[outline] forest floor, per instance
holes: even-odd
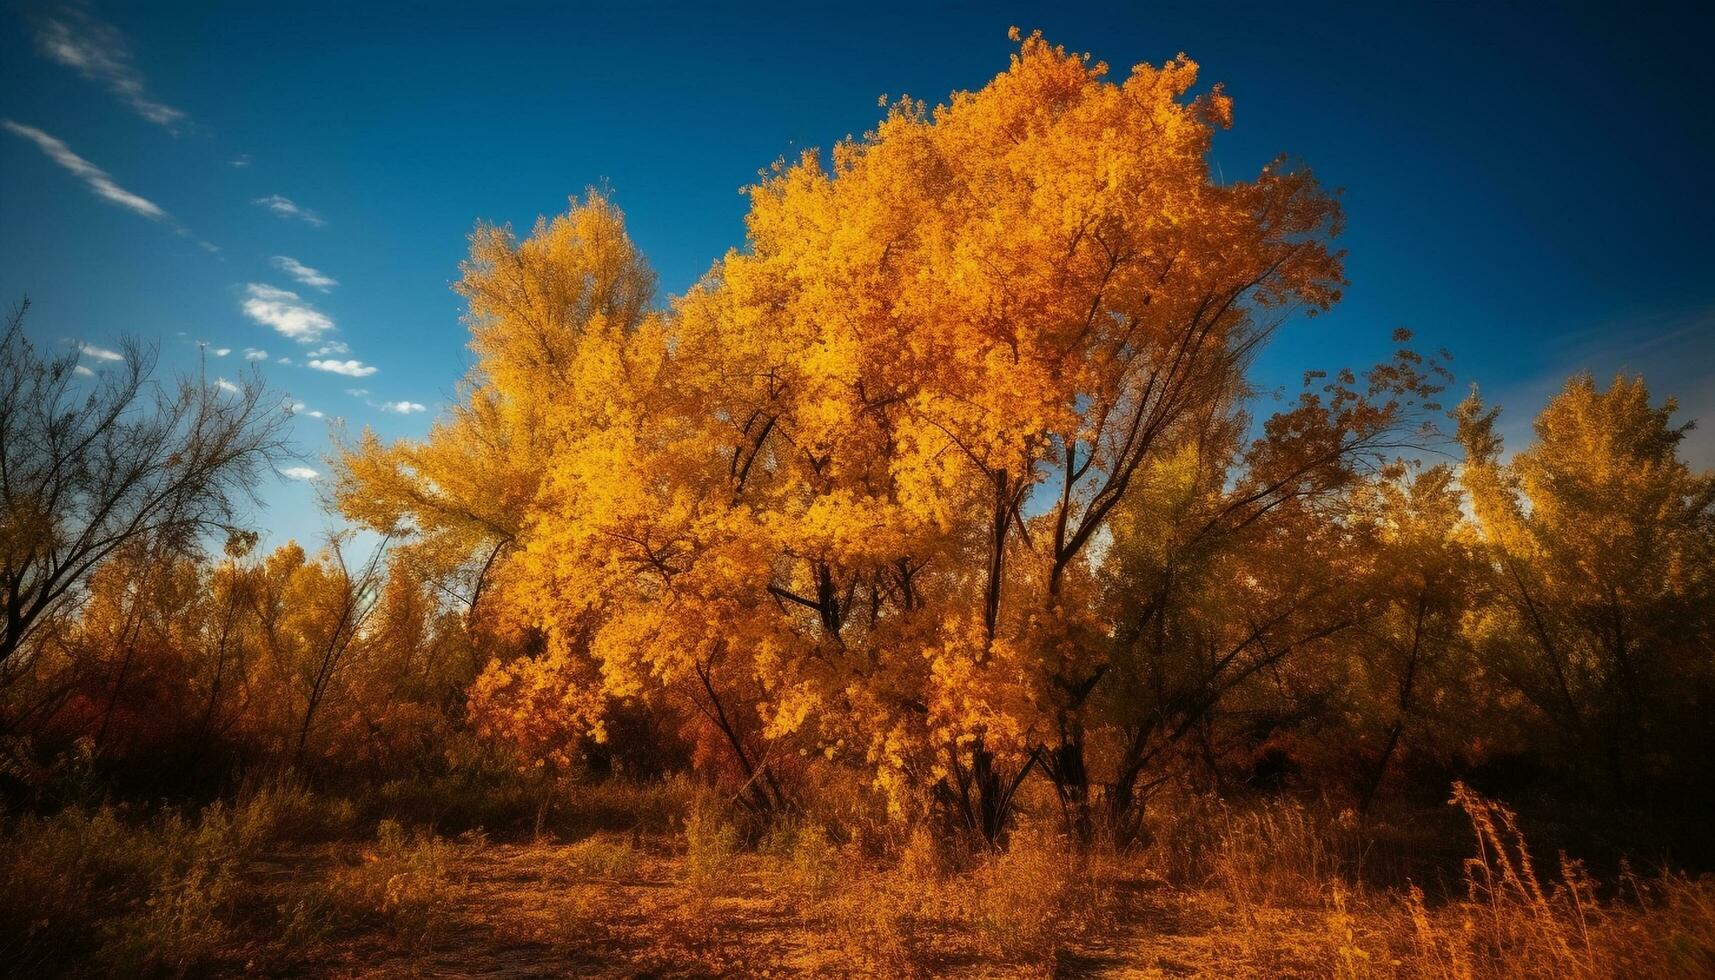
[[[789,864],[755,854],[736,854],[717,872],[698,880],[687,874],[685,856],[644,840],[622,870],[591,874],[585,844],[487,844],[459,848],[444,869],[447,885],[431,913],[404,927],[395,919],[327,934],[290,951],[291,963],[276,963],[281,914],[310,879],[372,858],[348,843],[277,851],[260,857],[246,870],[244,894],[258,928],[253,958],[237,947],[229,963],[255,973],[363,977],[644,977],[925,975],[964,977],[1326,976],[1329,920],[1324,907],[1241,909],[1215,893],[1177,889],[1142,869],[1107,869],[1098,928],[1067,928],[1041,949],[992,950],[981,928],[967,929],[947,919],[919,920],[901,937],[852,928],[850,906],[828,896],[842,893],[838,872],[818,889],[807,888]],[[1085,906],[1066,918],[1089,926],[1094,911]],[[911,947],[886,951],[864,948],[892,940]]]
[[[747,833],[721,810],[692,800],[673,806],[669,788],[616,786],[587,789],[535,838],[514,823],[499,840],[478,829],[442,837],[429,828],[476,824],[447,817],[409,827],[390,817],[369,823],[351,802],[281,788],[255,792],[234,805],[210,804],[194,820],[175,811],[140,816],[109,807],[16,818],[0,837],[0,976],[517,977],[1247,977],[1646,978],[1715,977],[1715,877],[1579,863],[1551,827],[1528,843],[1510,809],[1456,786],[1458,805],[1367,823],[1288,799],[1228,803],[1187,797],[1161,813],[1147,848],[1069,847],[1048,813],[1022,816],[1003,849],[976,848],[882,823],[851,822],[838,839],[816,820],[787,818]]]

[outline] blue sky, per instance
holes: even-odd
[[[1185,51],[1236,98],[1236,126],[1215,143],[1215,164],[1232,180],[1285,151],[1346,192],[1349,291],[1334,314],[1287,325],[1258,367],[1266,385],[1290,385],[1305,369],[1371,364],[1399,324],[1454,354],[1457,374],[1503,406],[1516,441],[1550,392],[1573,370],[1637,370],[1709,425],[1692,436],[1691,455],[1715,466],[1715,128],[1714,7],[1433,6],[1410,12],[1293,4],[933,5],[682,5],[342,4],[0,5],[0,302],[31,296],[33,336],[110,347],[124,334],[159,344],[163,369],[232,377],[249,363],[306,407],[294,424],[302,458],[279,464],[323,471],[329,419],[395,436],[421,435],[470,362],[451,280],[478,218],[525,226],[593,183],[609,186],[669,292],[681,291],[742,236],[742,187],[774,159],[869,128],[882,93],[939,100],[1005,69],[1013,23],[1124,69]],[[317,540],[329,522],[316,508],[316,481],[280,476],[254,520],[274,539]]]

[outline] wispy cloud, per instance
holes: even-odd
[[[96,373],[92,369],[82,364],[79,364],[74,367],[74,373],[79,376],[88,377],[92,376]]]
[[[37,17],[36,44],[42,55],[60,64],[78,71],[84,78],[105,85],[118,99],[141,117],[176,134],[190,119],[185,111],[161,102],[150,94],[143,75],[133,64],[130,48],[123,34],[112,25],[97,18],[80,6],[68,5]]]
[[[124,360],[124,355],[116,351],[80,341],[71,341],[72,345],[78,349],[82,355],[97,360],[115,362]]]
[[[299,283],[326,292],[339,284],[337,280],[288,256],[274,256],[271,261],[274,266],[288,274]]]
[[[312,359],[307,362],[307,366],[313,369],[358,378],[367,377],[376,373],[379,369],[354,359],[343,360],[321,359]]]
[[[223,347],[213,349],[210,351],[215,357],[220,358],[226,357],[232,353],[232,349]]]
[[[251,162],[250,158],[248,154],[241,154],[229,161],[230,165],[235,168],[244,168],[249,166]]]
[[[325,417],[325,413],[319,410],[309,410],[304,402],[299,401],[291,404],[288,410],[293,414],[301,414],[312,418],[321,419]]]
[[[353,397],[360,398],[364,398],[369,394],[369,390],[365,388],[347,388],[344,392]]]
[[[407,415],[424,412],[427,410],[425,405],[407,400],[392,402],[383,402],[376,406],[383,411],[396,414]]]
[[[268,354],[265,350],[247,347],[244,351],[244,356],[246,360],[259,362],[268,360]]]
[[[243,313],[256,322],[269,327],[281,334],[298,342],[307,344],[317,342],[323,334],[335,329],[335,324],[330,318],[302,300],[298,294],[266,284],[252,283],[246,286],[247,297],[242,304]]]
[[[217,378],[216,385],[223,393],[236,394],[242,391],[238,385],[223,378]]]
[[[170,215],[163,209],[151,201],[118,186],[106,172],[74,152],[63,142],[39,129],[7,119],[0,123],[7,130],[34,143],[54,162],[83,181],[90,191],[102,199],[153,220],[172,223]]]
[[[290,466],[279,469],[280,474],[290,479],[308,481],[317,479],[320,475],[316,470],[306,466]]]
[[[254,204],[263,207],[284,218],[301,220],[316,227],[324,226],[326,222],[317,212],[302,207],[283,195],[275,194],[253,200]]]

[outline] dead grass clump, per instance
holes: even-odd
[[[580,878],[620,878],[632,874],[640,863],[641,855],[628,838],[606,833],[598,833],[565,849],[562,853],[567,870]]]
[[[775,822],[762,837],[756,848],[758,854],[775,860],[796,884],[812,892],[822,892],[832,881],[841,861],[841,850],[822,823],[807,820],[787,818]]]
[[[1475,833],[1476,853],[1464,863],[1465,897],[1433,907],[1415,884],[1402,894],[1352,896],[1336,883],[1329,888],[1328,940],[1322,959],[1331,973],[1350,977],[1405,976],[1466,980],[1491,977],[1596,978],[1616,977],[1661,978],[1715,975],[1715,883],[1669,874],[1647,882],[1627,873],[1618,894],[1604,901],[1582,864],[1561,854],[1553,878],[1541,875],[1513,810],[1456,783],[1452,800],[1467,816]]]
[[[596,831],[633,831],[652,834],[666,834],[688,817],[701,798],[702,792],[695,782],[683,775],[667,779],[650,781],[610,780],[595,782],[567,782],[556,799],[548,820],[550,828],[569,837],[580,837]]]
[[[685,819],[683,829],[685,848],[685,868],[688,879],[694,886],[701,888],[711,886],[719,874],[728,868],[737,852],[741,837],[736,824],[719,808],[705,800],[697,803]]]
[[[986,858],[969,874],[960,891],[967,896],[965,916],[983,948],[1006,961],[1045,960],[1049,962],[1072,933],[1076,859],[1063,837],[1031,828],[1014,834],[1007,848]]]
[[[909,978],[926,975],[929,971],[922,959],[920,946],[926,935],[924,911],[936,907],[938,895],[925,886],[901,887],[902,882],[892,876],[872,870],[850,868],[817,910],[828,931],[828,940],[841,961],[857,975]]]
[[[800,884],[814,891],[821,891],[832,883],[838,871],[841,858],[840,851],[825,828],[818,824],[809,824],[800,829],[793,843],[791,854],[791,863]]]
[[[1600,901],[1596,884],[1581,863],[1560,853],[1555,879],[1543,880],[1512,810],[1456,782],[1451,802],[1463,809],[1475,832],[1476,854],[1464,862],[1465,900],[1439,910],[1426,908],[1421,890],[1412,887],[1404,902],[1412,925],[1411,960],[1432,975],[1454,978],[1511,975],[1570,977],[1665,977],[1715,974],[1715,883],[1668,875],[1647,883],[1627,873],[1627,887],[1616,900]]]
[[[283,841],[300,842],[332,840],[349,835],[357,824],[357,809],[349,800],[319,795],[310,791],[300,780],[288,776],[264,782],[240,794],[232,809],[232,817],[240,836],[253,847]]]
[[[162,876],[138,909],[111,921],[105,930],[98,960],[117,977],[162,974],[182,976],[215,960],[230,932],[227,915],[238,887],[233,864],[224,861],[196,859],[184,870]]]
[[[907,976],[934,975],[947,962],[973,958],[1031,972],[1050,972],[1060,953],[1077,940],[1095,920],[1101,903],[1087,874],[1088,866],[1060,835],[1041,829],[1023,829],[1013,835],[1007,849],[970,855],[964,868],[921,828],[910,836],[891,865],[868,864],[853,850],[842,855],[841,871],[819,911],[843,960],[865,975]]]
[[[1350,811],[1338,813],[1289,799],[1272,799],[1238,806],[1211,796],[1193,795],[1176,801],[1167,810],[1172,816],[1160,822],[1149,856],[1152,865],[1166,880],[1186,887],[1214,889],[1245,916],[1264,908],[1321,906],[1331,880],[1350,881],[1359,876],[1366,848],[1359,822]]]

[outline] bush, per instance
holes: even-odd
[[[204,809],[194,824],[173,810],[134,826],[116,808],[68,809],[48,818],[23,816],[11,821],[0,849],[0,948],[6,952],[8,966],[24,973],[53,972],[94,957],[110,972],[122,974],[164,973],[182,974],[214,961],[228,930],[239,867],[252,853],[268,824],[253,810],[227,808],[217,802]]]
[[[114,975],[131,976],[160,973],[180,976],[215,960],[230,930],[226,919],[238,886],[231,862],[197,859],[182,873],[168,875],[153,886],[141,909],[112,921],[105,930],[99,959]]]

